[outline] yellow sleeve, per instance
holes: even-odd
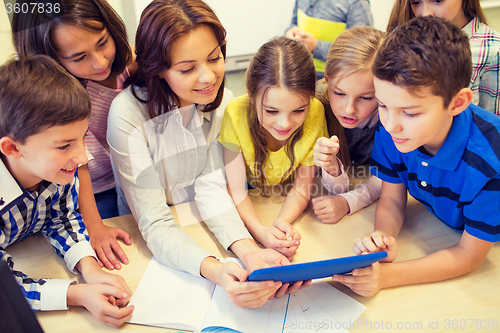
[[[234,152],[241,152],[241,146],[240,139],[238,136],[238,127],[241,126],[241,98],[237,98],[230,101],[227,105],[224,114],[221,126],[219,140],[226,148]]]
[[[242,152],[247,166],[253,162],[255,155],[254,145],[251,137],[250,128],[248,122],[248,113],[250,110],[250,103],[248,95],[243,95],[232,100],[227,104],[221,127],[221,131],[219,141],[228,149],[234,152]]]

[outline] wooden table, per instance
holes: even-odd
[[[384,332],[388,330],[410,332],[500,332],[500,244],[496,243],[493,247],[482,266],[468,275],[442,282],[385,289],[370,299],[359,296],[340,284],[331,282],[337,288],[365,305],[367,309],[349,330],[353,332]],[[373,231],[376,203],[350,216],[345,217],[335,225],[321,224],[310,207],[298,218],[294,225],[302,235],[302,241],[293,262],[298,263],[353,255],[352,247],[354,239]],[[398,239],[398,260],[408,260],[418,258],[457,243],[461,236],[440,222],[421,204],[409,197],[405,223]],[[65,263],[55,253],[43,236],[38,234],[8,248],[8,252],[13,256],[16,268],[33,277],[77,278],[67,270]],[[135,290],[152,256],[143,239],[132,215],[105,220],[105,225],[121,227],[132,235],[133,246],[122,245],[131,263],[115,273],[124,277],[131,289]],[[45,332],[106,332],[115,330],[96,320],[86,309],[75,307],[67,311],[41,312],[36,314]],[[216,255],[224,257],[229,255],[219,244],[203,223],[196,223],[182,228],[197,240],[199,244]],[[268,198],[252,196],[255,206],[264,223],[271,224],[282,205],[285,197],[275,196]],[[177,332],[158,328],[126,324],[120,330],[130,332]],[[497,325],[495,330],[492,324],[495,319]],[[485,327],[489,319],[489,330]]]

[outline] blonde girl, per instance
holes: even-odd
[[[392,10],[387,29],[388,33],[415,16],[437,16],[448,20],[460,28],[468,35],[472,54],[473,71],[469,87],[471,88],[474,94],[472,103],[500,116],[500,33],[488,26],[479,0],[396,0]]]
[[[319,82],[318,91],[318,96],[324,105],[329,131],[333,135],[330,139],[326,138],[319,138],[314,148],[314,160],[316,165],[322,169],[322,181],[324,186],[331,194],[312,199],[314,211],[322,223],[336,223],[347,214],[351,214],[379,199],[381,184],[380,180],[372,176],[361,185],[352,191],[346,192],[348,180],[348,174],[355,174],[358,167],[368,164],[373,146],[375,130],[378,120],[378,103],[375,97],[375,91],[371,66],[380,45],[384,39],[385,33],[373,28],[357,26],[342,32],[332,45],[329,51],[325,68],[325,82]],[[358,176],[367,176],[362,174]]]
[[[311,55],[300,42],[284,37],[277,37],[264,44],[253,57],[246,74],[246,83],[248,94],[237,98],[228,103],[221,129],[220,141],[225,145],[226,172],[230,191],[239,213],[250,232],[264,246],[275,249],[289,258],[293,257],[300,242],[300,233],[291,225],[308,205],[316,173],[316,168],[313,161],[313,147],[317,139],[327,134],[323,105],[314,97],[315,91],[315,70]],[[256,187],[264,197],[273,193],[288,193],[282,208],[271,227],[265,227],[256,212],[245,188],[245,181],[247,177],[251,187]]]

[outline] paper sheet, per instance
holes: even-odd
[[[211,295],[215,286],[216,285],[207,279],[194,276],[186,272],[179,271],[160,263],[153,257],[136,290],[131,299],[130,304],[134,305],[135,309],[129,322],[138,324],[172,328],[186,330],[201,330],[204,317],[209,305]],[[188,302],[182,302],[182,300],[191,300]]]
[[[186,330],[199,331],[206,327],[213,326],[229,327],[242,332],[252,332],[273,333],[282,331],[288,300],[288,295],[279,299],[275,299],[256,309],[247,309],[241,308],[230,302],[225,290],[206,279],[194,276],[188,273],[179,271],[158,262],[154,257],[145,272],[130,302],[135,308],[130,323]],[[217,329],[216,332],[232,332],[229,330],[223,330]]]
[[[339,291],[334,287],[323,281],[317,280],[307,288],[298,290],[297,292],[291,295],[285,325],[284,333],[315,332],[327,333],[334,332],[343,332],[348,333],[348,328],[363,312],[367,308],[355,300]]]
[[[238,307],[231,303],[226,293],[223,288],[219,287],[214,290],[211,303],[208,310],[204,324],[204,327],[216,326],[231,327],[243,332],[273,333],[282,331],[284,321],[288,302],[289,295],[279,298],[275,298],[266,302],[263,306],[259,308],[247,309]]]
[[[349,296],[343,293],[331,285],[321,280],[317,280],[311,284],[311,286],[302,290],[313,300],[327,313],[341,323],[352,323],[366,310],[365,306]]]
[[[303,292],[300,290],[291,295],[291,306],[289,307],[290,315],[286,320],[284,333],[311,332],[332,333],[337,332],[348,333],[348,330],[343,330],[337,325],[337,321],[327,313],[316,303],[312,300]],[[341,329],[336,329],[337,326]]]
[[[307,288],[298,290],[294,294],[271,300],[258,309],[242,309],[230,302],[228,296],[222,287],[218,286],[206,279],[194,276],[188,273],[179,271],[162,264],[153,257],[130,302],[135,308],[130,323],[187,330],[210,332],[235,332],[221,327],[229,327],[242,332],[274,333],[279,332],[289,333],[318,332],[324,333],[337,332],[348,333],[347,329],[362,314],[366,307],[322,280],[317,280]],[[204,330],[207,327],[218,327]]]
[[[329,42],[333,42],[337,37],[340,33],[346,29],[346,23],[337,22],[311,17],[306,14],[300,9],[298,9],[297,14],[297,24],[298,28],[304,31],[311,33],[318,39]],[[317,71],[324,71],[325,63],[324,61],[315,58],[313,60]]]

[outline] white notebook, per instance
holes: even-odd
[[[182,272],[160,263],[154,257],[150,263],[134,294],[131,299],[130,304],[134,305],[135,309],[129,323],[139,324],[184,330],[199,331],[212,327],[221,327],[228,328],[243,332],[266,332],[273,333],[282,331],[288,301],[288,297],[270,300],[264,306],[254,309],[247,309],[241,308],[231,303],[223,288],[206,279],[194,276],[186,272]]]
[[[367,308],[322,280],[316,280],[308,287],[297,291],[293,294],[270,300],[261,308],[253,309],[246,309],[238,307],[231,302],[223,288],[206,279],[194,276],[186,272],[179,271],[160,263],[153,257],[130,302],[135,308],[129,323],[200,332],[241,332],[278,333],[319,332],[323,333],[334,332],[343,332],[348,333],[347,329]]]

